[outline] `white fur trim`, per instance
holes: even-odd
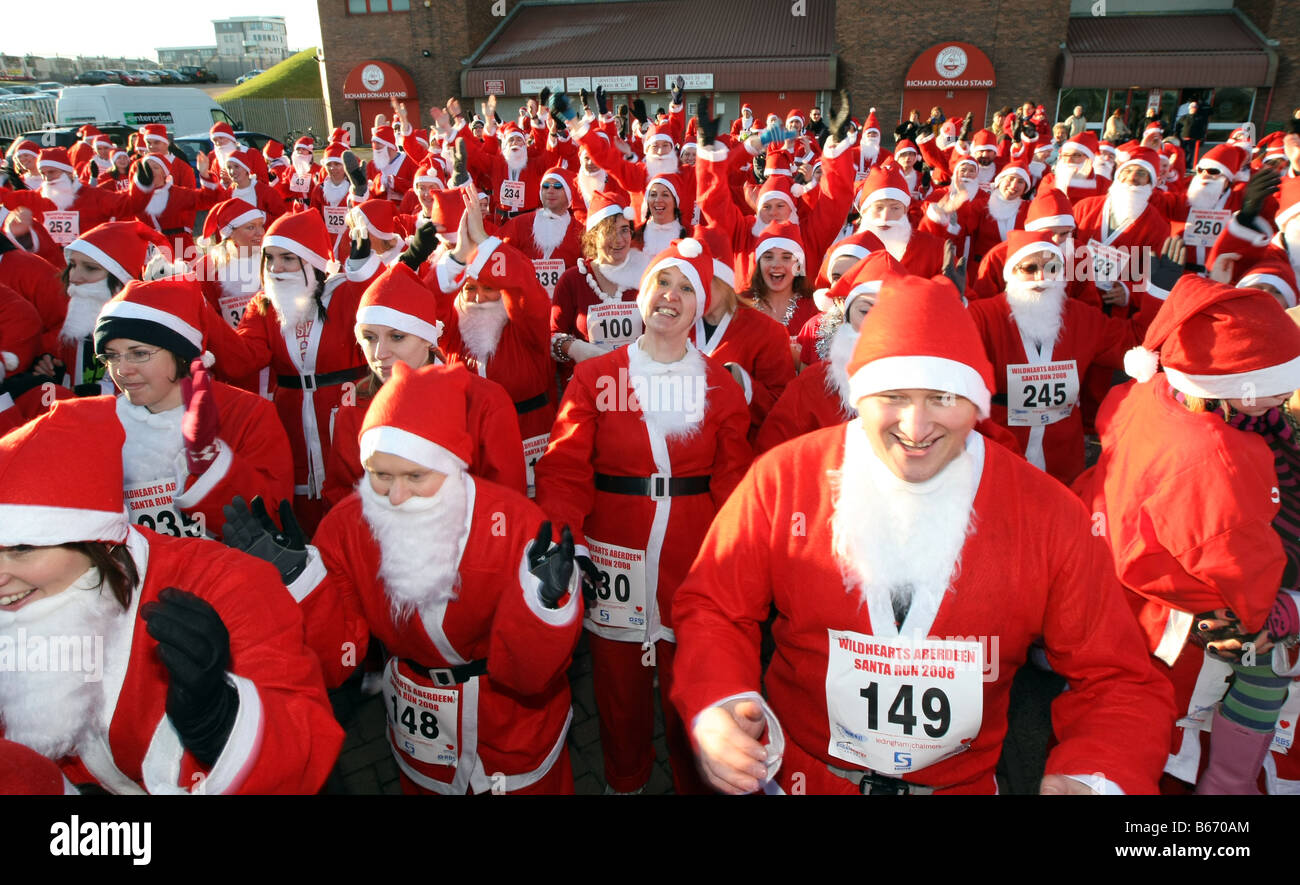
[[[1255,247],[1262,247],[1267,245],[1271,237],[1270,233],[1261,231],[1255,227],[1247,227],[1239,222],[1237,212],[1230,217],[1227,227],[1227,232],[1232,236],[1242,240]]]
[[[836,158],[851,148],[857,141],[857,134],[853,133],[847,137],[844,141],[825,147],[821,154],[822,161]]]
[[[1203,168],[1209,168],[1217,170],[1230,180],[1237,174],[1223,163],[1205,158],[1202,158],[1196,165],[1196,170],[1198,171]]]
[[[834,299],[829,296],[829,288],[820,288],[815,290],[812,297],[815,305],[820,312],[825,312],[831,309],[834,305]]]
[[[1064,255],[1056,244],[1035,241],[1022,247],[1014,253],[1007,256],[1003,270],[1003,279],[1009,282],[1012,278],[1012,272],[1021,259],[1028,255],[1044,251],[1053,252],[1058,259],[1064,262]]]
[[[225,680],[236,689],[238,696],[238,709],[233,727],[217,760],[206,778],[198,779],[192,788],[179,784],[184,747],[175,728],[166,716],[159,722],[141,765],[142,778],[150,794],[223,794],[235,792],[247,778],[261,750],[265,726],[265,714],[256,685],[246,678],[227,672]]]
[[[677,189],[669,180],[662,177],[654,177],[646,185],[645,191],[648,192],[651,186],[657,183],[662,185],[669,190],[673,197],[675,202],[680,206],[681,201]],[[647,215],[649,210],[646,209]]]
[[[1028,186],[1032,184],[1031,176],[1027,170],[1020,166],[1016,165],[1008,165],[994,177],[994,183],[1010,175],[1015,175],[1020,178]]]
[[[1273,274],[1252,272],[1245,275],[1235,284],[1237,288],[1247,288],[1253,283],[1261,283],[1270,285],[1279,290],[1287,300],[1289,307],[1295,307],[1297,303],[1297,295],[1290,283]]]
[[[1288,221],[1300,214],[1300,200],[1289,206],[1281,209],[1277,213],[1274,219],[1274,223],[1279,231],[1286,225]]]
[[[311,251],[298,241],[278,235],[266,236],[262,242],[263,249],[267,246],[274,246],[288,251],[307,263],[312,267],[323,272],[327,272],[329,259]]]
[[[1242,398],[1249,394],[1268,397],[1292,392],[1300,387],[1300,356],[1282,364],[1239,373],[1214,375],[1185,373],[1165,365],[1164,371],[1171,385],[1183,393],[1204,398],[1222,399],[1227,398]]]
[[[596,212],[592,213],[587,216],[586,227],[587,231],[593,230],[597,224],[607,218],[619,215],[626,215],[627,207],[622,207],[615,204],[611,204],[604,207]]]
[[[518,569],[518,580],[524,600],[529,610],[540,620],[549,626],[560,627],[571,624],[580,617],[585,608],[578,602],[582,598],[580,570],[575,562],[568,588],[568,600],[557,609],[545,608],[538,595],[542,582],[531,574],[528,567],[528,548],[534,542],[530,539],[526,544]]]
[[[245,212],[229,222],[228,224],[221,228],[220,233],[223,238],[228,237],[233,230],[255,220],[265,221],[265,213],[261,210],[256,208]]]
[[[444,328],[443,324],[440,320],[433,324],[410,314],[402,312],[390,307],[379,305],[369,305],[359,308],[356,317],[356,326],[363,324],[383,325],[418,337],[432,344],[436,344]]]
[[[352,282],[363,283],[369,280],[382,269],[382,263],[376,250],[372,248],[371,252],[360,263],[350,257],[345,261],[345,274],[347,279]]]
[[[1025,224],[1025,230],[1031,231],[1035,231],[1053,227],[1057,227],[1068,226],[1072,228],[1077,227],[1077,222],[1073,215],[1058,215],[1054,216],[1047,216],[1035,219]]]
[[[700,278],[694,266],[687,260],[675,257],[667,257],[656,262],[644,271],[637,299],[638,308],[644,313],[648,300],[647,296],[654,284],[653,279],[658,270],[674,266],[685,275],[696,290],[696,312],[695,319],[699,320],[704,315],[709,291]]]
[[[1141,383],[1148,381],[1155,375],[1158,369],[1158,354],[1140,346],[1129,349],[1124,355],[1124,369],[1127,374]]]
[[[79,252],[89,257],[101,266],[117,279],[124,284],[134,279],[138,279],[138,274],[130,273],[111,256],[95,245],[84,239],[78,239],[64,247],[65,259],[70,252]]]
[[[477,280],[478,275],[483,269],[488,259],[503,242],[499,237],[490,237],[478,245],[475,257],[466,268],[466,275]]]
[[[846,317],[853,301],[860,296],[867,295],[878,295],[883,282],[882,280],[872,280],[863,282],[858,284],[851,289],[844,298],[843,310]]]
[[[219,438],[216,442],[218,450],[217,457],[189,488],[175,497],[174,502],[177,507],[184,509],[196,508],[216,487],[228,474],[233,463],[233,452],[230,446]]]
[[[692,238],[687,238],[680,241],[677,248],[680,255],[686,258],[691,259],[698,257],[702,252],[702,248],[699,242]]]
[[[1120,172],[1126,167],[1130,165],[1137,165],[1148,171],[1150,178],[1149,183],[1154,186],[1158,179],[1158,175],[1156,171],[1149,162],[1137,158],[1127,160],[1119,164],[1115,171],[1115,178],[1117,179]]]
[[[76,170],[72,165],[66,164],[45,158],[40,158],[38,161],[38,171],[44,168],[52,168],[62,170],[74,175],[76,174]]]
[[[130,301],[114,300],[107,303],[101,311],[98,322],[111,318],[142,320],[162,326],[178,334],[198,349],[202,350],[202,333],[176,315],[160,309]]]
[[[906,355],[880,358],[866,364],[853,373],[849,381],[851,402],[855,405],[865,396],[883,391],[901,389],[926,389],[947,392],[965,397],[976,405],[981,418],[989,418],[991,395],[980,374],[971,366],[948,358],[924,355]]]
[[[80,508],[6,503],[0,505],[0,546],[30,545],[35,546],[54,546],[59,544],[94,540],[121,542],[127,534],[128,522],[124,512],[107,512]]]
[[[17,370],[19,366],[19,359],[17,355],[8,351],[0,351],[0,359],[3,363],[4,369],[8,372],[12,372]]]
[[[438,472],[448,474],[467,470],[468,464],[446,448],[428,439],[397,427],[382,425],[365,430],[360,439],[360,459],[363,465],[374,453],[381,452],[401,457]]]
[[[697,162],[701,161],[713,162],[717,163],[724,162],[729,154],[729,150],[726,145],[720,142],[716,142],[711,145],[699,145],[697,151]]]
[[[802,246],[797,242],[791,239],[783,237],[770,237],[761,241],[755,250],[754,255],[755,263],[766,252],[778,248],[782,248],[794,254],[806,271],[806,257]]]
[[[764,194],[760,195],[759,202],[760,207],[769,201],[775,199],[786,203],[791,208],[792,212],[797,212],[797,207],[792,196],[780,190],[774,189]]]
[[[890,187],[884,187],[876,190],[870,193],[860,202],[865,207],[878,200],[885,199],[893,199],[902,203],[906,206],[910,204],[911,200],[911,195],[905,191]]]
[[[734,268],[718,259],[714,257],[713,262],[713,275],[734,290],[735,288],[735,281]]]
[[[311,545],[307,545],[308,559],[303,570],[295,580],[287,588],[297,603],[301,603],[322,583],[329,574],[318,549]]]

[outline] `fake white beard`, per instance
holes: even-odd
[[[1208,181],[1195,175],[1189,182],[1187,190],[1187,197],[1190,208],[1214,209],[1227,183],[1223,176]]]
[[[900,171],[908,187],[909,192],[916,193],[917,187],[918,176],[914,168],[906,171]]]
[[[393,246],[385,252],[380,252],[376,249],[374,253],[385,268],[391,267],[398,262],[405,248],[405,243],[401,237],[397,237]]]
[[[1059,159],[1053,168],[1054,182],[1055,188],[1062,193],[1066,193],[1073,180],[1087,178],[1081,167],[1075,167]]]
[[[996,163],[991,163],[987,165],[978,165],[978,171],[976,181],[979,184],[990,184],[996,176],[997,172]]]
[[[375,147],[372,151],[372,160],[378,169],[385,172],[394,158],[394,154],[390,149],[381,147]]]
[[[832,336],[827,357],[828,365],[826,384],[828,392],[838,396],[845,414],[856,416],[857,410],[850,400],[849,381],[847,366],[852,357],[854,348],[860,333],[853,329],[846,318],[835,330]]]
[[[670,153],[664,156],[656,156],[647,154],[645,158],[645,164],[647,180],[663,175],[676,173],[679,169],[678,156],[674,153]]]
[[[170,184],[167,184],[160,187],[156,187],[152,193],[146,208],[146,213],[155,217],[161,214],[165,209],[169,200]]]
[[[561,214],[556,214],[544,208],[539,208],[533,214],[532,231],[534,243],[542,252],[544,258],[549,258],[552,252],[563,243],[570,224],[570,216],[567,211]]]
[[[989,213],[996,221],[1005,223],[1014,221],[1020,209],[1022,199],[1018,198],[1011,200],[1007,200],[995,189],[989,193],[988,209]]]
[[[311,158],[301,157],[295,152],[292,161],[292,167],[296,173],[302,176],[306,176],[310,174],[312,161]]]
[[[629,249],[627,256],[620,265],[612,265],[596,262],[595,266],[606,279],[616,284],[622,289],[639,289],[641,279],[651,258],[659,253],[652,253],[648,249],[644,251],[633,249]]]
[[[40,188],[42,196],[56,204],[59,211],[65,211],[70,208],[74,201],[79,187],[79,182],[74,182],[66,177],[61,177],[52,182],[43,181]]]
[[[976,491],[973,460],[966,449],[933,478],[922,483],[908,483],[896,477],[876,456],[861,426],[854,420],[846,432],[845,460],[840,470],[830,472],[834,509],[832,519],[833,551],[840,568],[846,592],[857,593],[863,604],[875,596],[889,609],[913,604],[916,599],[931,599],[936,609],[952,580],[959,574],[961,551],[974,526],[973,500]]]
[[[936,138],[936,144],[941,151],[946,150],[956,144],[957,140],[957,137],[940,133]]]
[[[508,321],[508,317],[504,303],[500,300],[470,304],[458,297],[455,303],[458,319],[459,333],[471,356],[480,361],[486,361],[494,354],[499,344],[502,332]]]
[[[40,191],[42,188],[44,179],[38,174],[22,176],[22,180],[29,190]]]
[[[316,306],[313,296],[313,286],[308,283],[306,277],[306,268],[297,272],[274,273],[266,272],[264,282],[264,292],[276,311],[282,330],[292,327],[294,328],[315,316]]]
[[[372,489],[368,475],[362,477],[357,486],[362,506],[363,517],[380,549],[379,576],[383,581],[395,622],[402,623],[412,612],[456,599],[459,582],[459,561],[466,536],[467,495],[462,472],[448,475],[436,494],[429,497],[411,497],[396,507]]]
[[[1008,303],[1017,326],[1027,337],[1043,346],[1054,345],[1059,337],[1066,298],[1065,283],[1060,280],[1026,281],[1013,279],[1007,282],[1006,291]]]
[[[1108,179],[1112,178],[1115,166],[1114,160],[1104,156],[1094,159],[1093,164],[1095,173],[1100,176]]]
[[[517,179],[527,165],[528,159],[528,153],[526,145],[511,147],[507,147],[503,152],[507,167],[510,173],[511,179]]]
[[[342,181],[336,184],[329,180],[324,181],[321,186],[323,195],[327,205],[335,206],[342,205],[350,189],[350,182],[346,177]]]
[[[232,198],[243,200],[253,206],[258,206],[258,200],[255,179],[250,178],[250,182],[245,188],[236,188],[232,190]]]
[[[27,655],[29,649],[43,645],[54,653],[71,642],[82,650],[82,669],[60,667],[53,659],[46,668],[27,668],[23,673],[7,667],[0,671],[0,718],[7,739],[24,745],[53,760],[73,754],[84,739],[103,728],[104,700],[103,667],[122,644],[129,643],[131,622],[108,588],[100,589],[101,578],[93,567],[62,593],[32,602],[15,612],[0,613],[0,641],[14,649],[16,655]],[[87,650],[95,660],[86,660]]]
[[[60,334],[61,341],[70,342],[79,342],[93,331],[100,311],[111,297],[107,277],[98,281],[84,284],[68,284],[67,289],[69,300],[66,315]]]
[[[879,139],[864,138],[860,146],[860,168],[864,170],[868,168],[874,164],[878,158],[880,150]]]
[[[237,145],[230,145],[223,142],[221,145],[214,145],[213,149],[219,160],[219,166],[224,169],[230,157],[239,149]]]
[[[979,194],[979,184],[977,179],[960,179],[953,182],[950,188],[954,188],[964,191],[967,203],[972,200]]]
[[[655,256],[666,250],[673,240],[681,236],[681,225],[675,220],[663,225],[658,224],[651,220],[645,223],[642,233],[645,254]]]
[[[910,224],[906,219],[900,219],[895,221],[871,223],[865,222],[865,215],[862,229],[872,232],[881,240],[889,254],[897,260],[901,260],[906,251],[912,231]]]
[[[707,407],[706,362],[700,351],[688,343],[685,356],[680,361],[665,363],[655,361],[637,342],[627,349],[629,357],[628,382],[641,408],[642,418],[650,429],[668,440],[687,439],[699,431]]]
[[[577,183],[587,205],[591,204],[595,192],[604,190],[606,186],[607,174],[603,169],[594,175],[580,170],[577,175]]]
[[[1108,199],[1110,207],[1119,226],[1136,219],[1144,212],[1147,207],[1153,188],[1151,184],[1138,186],[1115,182],[1108,191]]]
[[[125,441],[122,449],[124,482],[130,484],[183,477],[185,473],[184,444],[181,427],[185,409],[181,406],[156,414],[141,406],[132,405],[123,394],[117,398],[116,411],[125,432]]]

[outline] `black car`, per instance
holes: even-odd
[[[189,78],[191,82],[200,83],[214,83],[218,81],[216,74],[211,72],[200,66],[183,65],[175,69]]]
[[[23,133],[19,138],[30,140],[44,148],[49,147],[71,148],[78,140],[77,130],[80,126],[61,126],[42,129],[30,130]],[[136,127],[102,123],[95,124],[100,131],[110,137],[116,145],[126,148],[130,134],[136,131]]]
[[[120,83],[121,81],[119,77],[106,70],[92,70],[81,73],[77,76],[75,82],[85,85],[99,85],[109,83]]]
[[[205,133],[175,137],[172,142],[173,152],[179,151],[195,170],[197,176],[198,170],[195,162],[198,152],[211,153],[213,147],[210,137]],[[237,141],[242,144],[248,145],[250,149],[262,151],[268,141],[272,140],[272,136],[258,132],[242,130],[235,130],[235,136]]]

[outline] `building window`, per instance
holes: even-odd
[[[399,12],[407,12],[410,8],[410,0],[348,0],[348,13],[355,14]]]

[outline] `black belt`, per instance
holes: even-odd
[[[311,391],[319,387],[333,386],[349,382],[360,380],[368,370],[364,365],[325,374],[293,375],[277,375],[277,383],[279,387]]]
[[[827,768],[834,774],[856,784],[861,795],[932,795],[936,788],[924,785],[914,784],[869,770],[851,769],[841,769],[828,764]]]
[[[164,229],[160,232],[166,236],[182,236],[188,233],[187,229],[183,227],[180,228]]]
[[[1006,407],[1008,404],[1008,396],[1004,393],[1000,393],[991,395],[991,404]]]
[[[675,477],[658,474],[648,477],[619,476],[595,473],[595,488],[601,491],[618,494],[647,496],[657,500],[667,497],[702,494],[709,493],[711,476],[707,475],[701,476]]]
[[[531,398],[513,403],[518,415],[522,415],[536,410],[542,408],[548,404],[549,400],[546,393],[541,393]]]
[[[465,664],[446,668],[429,668],[411,659],[401,658],[401,662],[414,671],[427,673],[435,684],[444,687],[465,683],[470,679],[487,673],[487,658],[473,660]]]

